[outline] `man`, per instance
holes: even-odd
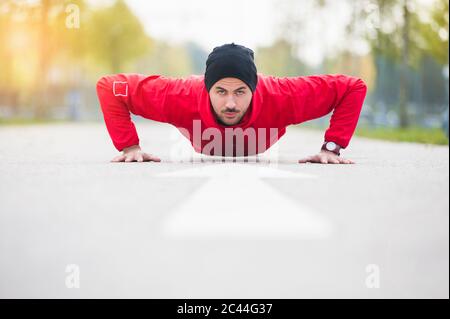
[[[97,84],[97,92],[107,128],[114,145],[122,154],[114,158],[112,162],[132,162],[161,161],[156,156],[143,152],[140,147],[135,127],[130,118],[130,112],[148,119],[171,124],[177,127],[184,136],[189,139],[195,150],[204,154],[219,156],[246,156],[264,152],[284,135],[288,125],[297,124],[324,116],[333,111],[329,127],[325,133],[325,140],[318,154],[299,160],[299,163],[350,164],[355,162],[340,157],[340,150],[347,147],[356,127],[367,89],[365,83],[359,78],[342,75],[326,75],[291,77],[280,78],[258,74],[254,61],[253,51],[243,46],[232,43],[217,47],[210,53],[206,62],[205,76],[192,76],[185,78],[171,78],[157,75],[147,76],[136,74],[121,74],[102,77]]]

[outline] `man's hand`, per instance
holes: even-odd
[[[334,153],[329,151],[322,150],[319,154],[312,156],[307,157],[299,160],[299,163],[305,163],[309,162],[313,163],[330,164],[354,164],[354,162],[350,160],[346,159],[340,157]]]
[[[141,149],[139,145],[134,145],[123,149],[123,154],[118,156],[117,156],[110,161],[113,162],[146,162],[151,161],[160,162],[161,160],[157,157],[154,156],[150,154],[144,153]]]

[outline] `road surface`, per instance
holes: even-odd
[[[162,163],[109,163],[116,154],[103,123],[38,125],[0,127],[0,298],[378,298],[449,298],[449,147],[379,141],[354,137],[343,156],[356,161],[355,165],[296,164],[299,158],[317,153],[322,142],[323,132],[290,127],[284,137],[266,154],[237,162],[193,154],[188,142],[172,126],[139,122],[137,126],[143,149],[161,157]]]

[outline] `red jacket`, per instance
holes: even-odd
[[[215,137],[206,129],[214,128],[223,133],[226,127],[218,124],[213,113],[208,93],[204,84],[203,76],[192,76],[185,78],[172,78],[158,75],[148,76],[137,74],[116,74],[102,77],[97,84],[97,92],[107,129],[115,147],[120,151],[126,147],[140,143],[135,127],[130,118],[130,112],[145,118],[174,125],[190,140],[195,150],[209,155],[236,155],[235,145],[231,145],[234,149],[234,154],[224,151],[220,154],[209,147],[204,147]],[[251,105],[239,124],[229,128],[245,131],[252,130],[256,135],[257,141],[264,141],[264,147],[257,146],[255,151],[244,138],[244,155],[260,153],[275,143],[285,132],[288,125],[297,124],[324,116],[333,111],[329,127],[325,133],[325,140],[335,142],[343,148],[347,147],[356,127],[367,90],[365,83],[359,78],[343,75],[324,75],[289,77],[275,77],[258,74],[258,84],[252,98]],[[221,134],[223,141],[223,148],[227,147],[225,141],[225,133]]]

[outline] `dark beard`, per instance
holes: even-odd
[[[239,124],[241,122],[242,118],[237,122],[233,124],[227,124],[223,122],[220,118],[216,116],[216,118],[219,124],[223,125],[224,126],[233,126]]]

